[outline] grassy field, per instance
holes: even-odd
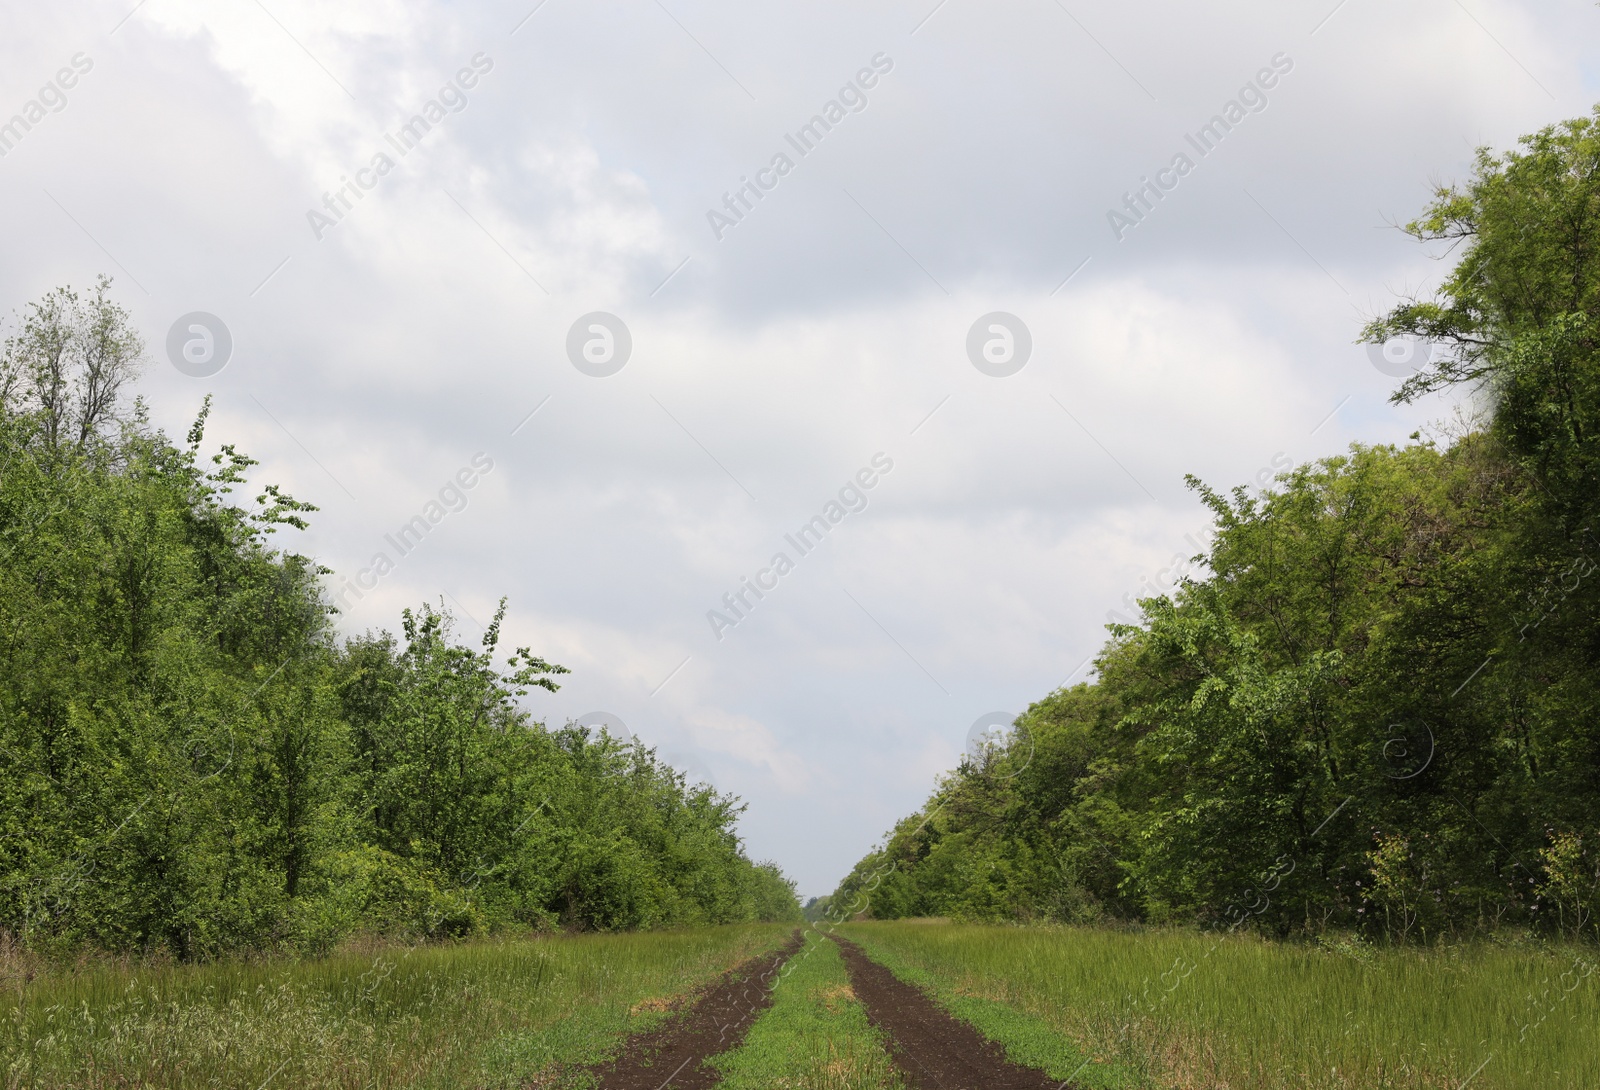
[[[867,1022],[864,1010],[853,994],[837,946],[808,930],[806,945],[790,960],[791,969],[776,988],[772,1007],[761,1015],[740,1047],[711,1061],[723,1074],[722,1086],[730,1090],[896,1090],[904,1086],[886,1054],[883,1041]]]
[[[386,947],[314,961],[238,962],[188,966],[94,965],[75,971],[49,971],[15,958],[0,962],[0,1065],[4,1087],[129,1087],[349,1088],[519,1087],[602,1057],[623,1037],[662,1017],[668,1001],[748,957],[780,945],[793,925],[751,925],[682,931],[548,938],[456,946]]]
[[[1600,956],[1593,948],[1478,945],[1436,949],[1375,949],[1352,943],[1317,947],[1172,931],[1123,932],[1084,928],[1018,928],[907,921],[847,925],[841,930],[903,979],[928,987],[948,1009],[1003,1045],[1014,1060],[1105,1090],[1154,1088],[1372,1090],[1593,1090],[1600,1082]],[[227,962],[208,965],[92,964],[70,970],[0,953],[0,1067],[4,1088],[127,1086],[265,1088],[513,1087],[571,1085],[574,1068],[604,1058],[625,1035],[654,1025],[675,1000],[734,964],[782,944],[792,926],[773,925],[353,951],[316,961]],[[852,990],[836,945],[811,935],[743,1045],[714,1059],[729,1090],[898,1090],[902,1083]]]
[[[1246,937],[1221,938],[1189,932],[1120,932],[1082,928],[1023,928],[905,922],[849,924],[840,930],[894,970],[929,974],[940,994],[1003,1003],[1034,1018],[1130,1079],[1164,1087],[1281,1090],[1288,1088],[1458,1088],[1470,1078],[1473,1090],[1591,1090],[1600,1083],[1600,956],[1592,947],[1546,948],[1481,945],[1432,950],[1277,945]],[[1024,1047],[1027,1038],[1040,1036],[1025,1024],[1010,1031]],[[1000,1023],[984,1030],[1011,1048]]]

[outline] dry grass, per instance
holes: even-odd
[[[838,1013],[842,1008],[842,1004],[856,1002],[856,997],[852,987],[848,984],[832,984],[815,989],[814,994],[816,998],[822,1002],[829,1012]]]
[[[662,1013],[671,1011],[678,1008],[686,998],[682,996],[668,996],[664,997],[650,997],[632,1005],[629,1009],[629,1014],[635,1016],[647,1013]]]

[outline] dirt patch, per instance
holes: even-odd
[[[1008,1061],[1000,1045],[982,1036],[974,1027],[951,1016],[920,990],[899,980],[887,969],[870,960],[856,944],[832,934],[831,939],[840,945],[857,999],[864,1005],[869,1022],[888,1038],[891,1056],[916,1090],[1059,1090],[1070,1085],[1051,1078],[1045,1072]]]
[[[704,1065],[705,1059],[738,1046],[757,1016],[772,1003],[771,984],[779,967],[800,947],[801,937],[798,929],[790,940],[776,952],[741,963],[703,991],[686,1012],[655,1029],[628,1039],[616,1059],[589,1069],[601,1090],[702,1090],[720,1081],[720,1073]]]

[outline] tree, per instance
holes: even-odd
[[[85,299],[69,287],[58,288],[30,306],[20,320],[20,329],[6,340],[0,358],[0,408],[8,415],[32,415],[39,421],[41,438],[48,448],[81,447],[118,419],[119,398],[125,386],[136,377],[144,361],[144,344],[128,312],[110,298],[111,279],[101,275],[92,294]]]
[[[441,937],[514,927],[617,928],[793,917],[799,904],[777,868],[751,862],[737,837],[738,799],[688,784],[646,748],[538,722],[524,699],[568,671],[521,648],[500,660],[504,601],[478,649],[456,642],[449,613],[426,605],[402,614],[403,643],[386,632],[343,641],[332,632],[315,561],[275,544],[279,531],[304,528],[316,508],[269,484],[251,487],[252,458],[226,443],[204,456],[209,399],[180,447],[117,398],[139,359],[139,340],[104,280],[86,302],[64,288],[33,305],[0,359],[0,925],[35,949],[167,950],[185,959],[253,949],[325,950],[356,931]]]
[[[844,880],[834,900],[851,902],[872,883],[874,914],[939,913],[985,918],[1114,916],[1284,931],[1350,925],[1404,939],[1511,922],[1572,932],[1591,928],[1600,791],[1600,257],[1600,113],[1539,131],[1505,156],[1481,151],[1470,181],[1437,189],[1427,210],[1405,229],[1421,241],[1450,244],[1459,259],[1432,298],[1407,300],[1362,330],[1365,341],[1414,336],[1437,344],[1440,353],[1395,392],[1396,402],[1463,385],[1483,399],[1488,424],[1437,444],[1362,448],[1281,474],[1266,491],[1222,493],[1190,479],[1217,523],[1201,569],[1171,596],[1142,600],[1139,623],[1114,625],[1093,685],[1048,695],[1024,716],[1028,748],[1013,740],[1000,765],[1022,769],[1002,785],[984,762],[966,763],[938,785],[918,821],[906,820]]]

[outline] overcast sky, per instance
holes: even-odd
[[[750,854],[779,861],[807,896],[824,893],[957,761],[973,723],[1086,677],[1110,611],[1164,579],[1208,523],[1183,474],[1226,487],[1361,443],[1397,442],[1453,410],[1447,399],[1396,409],[1385,400],[1395,384],[1354,340],[1364,319],[1435,283],[1447,265],[1391,227],[1419,211],[1433,182],[1465,178],[1475,152],[1592,108],[1600,11],[1589,0],[1229,3],[925,0],[773,6],[687,0],[523,0],[501,3],[120,0],[15,7],[0,47],[0,128],[0,305],[14,310],[54,286],[110,274],[150,344],[142,390],[159,425],[180,436],[208,392],[217,400],[211,434],[260,458],[259,476],[322,508],[297,546],[367,590],[345,594],[344,632],[396,626],[402,607],[443,596],[472,640],[506,595],[509,639],[573,669],[559,693],[527,698],[549,724],[605,711],[688,772],[744,797]],[[786,539],[818,515],[829,532],[807,553]],[[396,533],[420,516],[421,544]]]

